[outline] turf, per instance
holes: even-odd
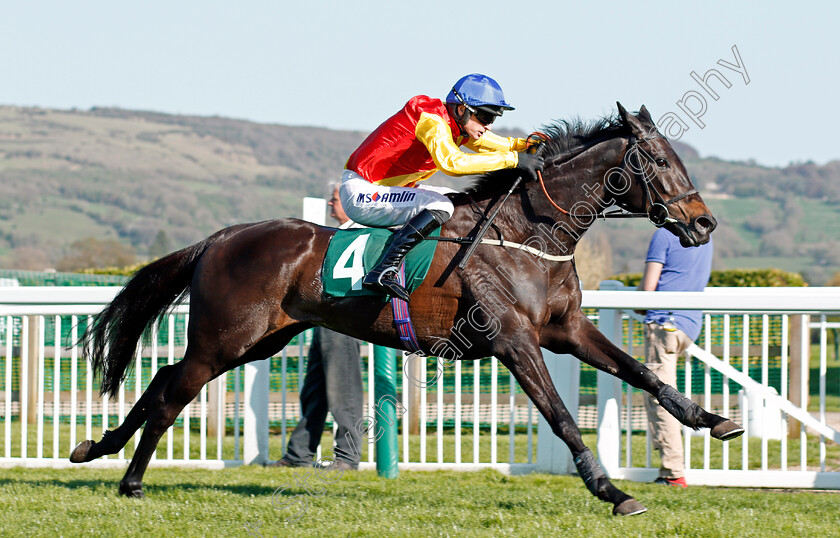
[[[700,487],[680,489],[648,484],[616,482],[650,508],[646,514],[632,517],[612,517],[609,506],[591,496],[576,477],[537,474],[509,477],[493,471],[469,472],[402,472],[397,480],[379,479],[373,471],[347,473],[326,484],[302,469],[274,469],[247,467],[217,471],[152,469],[147,472],[146,500],[124,499],[115,493],[121,470],[65,469],[0,469],[0,502],[6,515],[0,519],[1,535],[56,536],[115,536],[122,535],[157,536],[371,536],[502,536],[808,536],[833,535],[840,524],[839,494],[807,491],[769,491]],[[289,488],[273,497],[277,488]],[[303,513],[293,520],[303,506]]]
[[[537,438],[535,427],[530,456],[527,433],[516,433],[513,463],[535,462]],[[167,458],[167,439],[172,436],[172,457],[179,459],[185,455],[183,429],[176,432],[169,431],[162,439],[157,448],[157,458]],[[632,464],[636,467],[647,467],[647,449],[645,434],[637,431],[632,438]],[[809,435],[806,444],[807,466],[809,470],[820,470],[819,436]],[[762,447],[760,438],[750,438],[747,446],[748,468],[753,471],[762,467]],[[730,469],[742,469],[743,445],[745,438],[741,437],[727,443]],[[703,436],[691,436],[691,468],[703,468],[705,456]],[[463,429],[461,437],[461,463],[474,463],[473,430]],[[800,442],[798,438],[786,440],[788,469],[800,470]],[[840,471],[840,446],[830,441],[826,443],[826,471]],[[723,468],[724,444],[713,440],[709,444],[709,464],[712,469]],[[781,442],[772,440],[767,443],[768,469],[779,469],[781,465]],[[443,436],[443,462],[455,462],[455,434],[448,429]],[[59,431],[59,458],[68,459],[72,448],[69,442],[69,425],[61,424]],[[283,436],[277,431],[272,431],[269,440],[269,454],[272,459],[278,459],[284,452]],[[509,462],[509,436],[505,432],[497,437],[497,462]],[[482,431],[479,443],[479,462],[491,462],[491,441],[486,431]],[[437,462],[437,437],[431,430],[426,440],[426,462]],[[43,457],[53,457],[53,428],[48,422],[44,429]],[[11,427],[11,456],[20,457],[20,424],[16,422]],[[420,437],[413,434],[410,438],[408,461],[420,462]],[[200,434],[191,430],[189,448],[190,458],[197,461],[200,457]],[[28,446],[27,455],[34,458],[37,453],[35,424],[27,428]],[[235,459],[234,444],[230,428],[223,446],[222,458]],[[325,432],[321,440],[324,457],[332,457],[333,438],[331,432]],[[583,432],[583,442],[597,454],[597,435],[590,432]],[[212,459],[216,456],[215,438],[207,441],[207,458]],[[130,440],[125,449],[125,458],[130,459],[134,453],[134,443]],[[651,467],[658,467],[659,459],[657,451],[651,451]],[[360,448],[363,461],[369,461],[366,441]],[[621,462],[625,462],[625,435],[621,436]],[[76,442],[85,439],[84,428],[78,427]],[[101,427],[94,429],[92,437],[95,441],[101,439]],[[0,454],[5,454],[5,435],[0,440]],[[402,459],[403,441],[400,435],[398,451]]]

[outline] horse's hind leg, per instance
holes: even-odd
[[[149,408],[148,417],[138,446],[123,478],[120,483],[119,490],[121,494],[132,497],[143,497],[142,478],[161,437],[174,422],[184,407],[194,399],[206,383],[221,373],[246,362],[267,357],[273,352],[284,347],[292,337],[308,326],[300,324],[286,327],[257,342],[244,354],[234,338],[229,339],[223,350],[209,343],[211,339],[205,336],[192,336],[183,360],[173,366],[172,373],[166,377],[161,386],[148,402]]]
[[[642,513],[647,510],[642,504],[613,485],[589,449],[583,443],[579,429],[556,391],[537,345],[523,346],[521,342],[517,346],[512,346],[509,353],[496,353],[502,362],[514,375],[523,389],[549,423],[554,433],[565,442],[571,451],[580,476],[591,493],[603,501],[613,503],[613,513],[617,515],[634,515]]]
[[[165,366],[157,372],[147,388],[132,408],[121,425],[112,431],[106,431],[99,443],[92,440],[81,441],[74,449],[69,460],[74,463],[88,462],[105,455],[114,454],[120,451],[125,446],[132,436],[148,418],[150,407],[150,402],[156,399],[168,382],[168,378],[172,375],[174,366]]]
[[[165,384],[148,403],[150,407],[147,421],[137,448],[124,476],[120,483],[119,490],[121,494],[131,497],[143,497],[142,486],[142,478],[161,437],[174,422],[184,407],[196,397],[203,386],[213,378],[214,372],[208,364],[191,358],[189,348],[185,357],[180,363],[174,365],[174,373],[167,377]]]
[[[559,353],[571,353],[587,364],[618,377],[632,386],[646,391],[658,399],[661,406],[685,425],[694,429],[711,428],[711,436],[721,440],[728,440],[738,437],[744,432],[743,428],[731,420],[716,414],[710,413],[683,395],[673,387],[664,383],[642,363],[621,350],[610,341],[580,312],[577,319],[561,327],[555,327],[544,332],[542,346]]]

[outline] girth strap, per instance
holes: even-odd
[[[408,303],[397,297],[392,297],[391,301],[395,324],[401,340],[408,351],[422,355],[426,355],[421,349],[414,330],[408,309]],[[399,285],[405,286],[405,275],[404,264],[401,264],[398,276]]]

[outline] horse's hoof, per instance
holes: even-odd
[[[637,515],[646,512],[647,508],[635,499],[630,498],[615,506],[613,510],[613,515],[621,515],[628,516]]]
[[[126,497],[142,499],[146,497],[142,489],[142,485],[138,484],[128,485],[120,484],[119,491],[120,494]]]
[[[91,440],[86,440],[81,442],[76,446],[71,454],[70,459],[71,463],[83,463],[89,461],[88,456],[91,449],[95,442]]]
[[[135,489],[137,490],[126,491],[128,492],[123,492],[123,495],[128,498],[145,499],[145,495],[142,489]]]
[[[744,429],[736,423],[727,419],[714,427],[710,432],[711,436],[722,441],[727,441],[738,437],[744,433]]]

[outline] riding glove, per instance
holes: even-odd
[[[537,170],[542,170],[544,163],[544,157],[535,154],[523,153],[518,153],[518,161],[517,168],[528,171],[532,179],[537,179]]]

